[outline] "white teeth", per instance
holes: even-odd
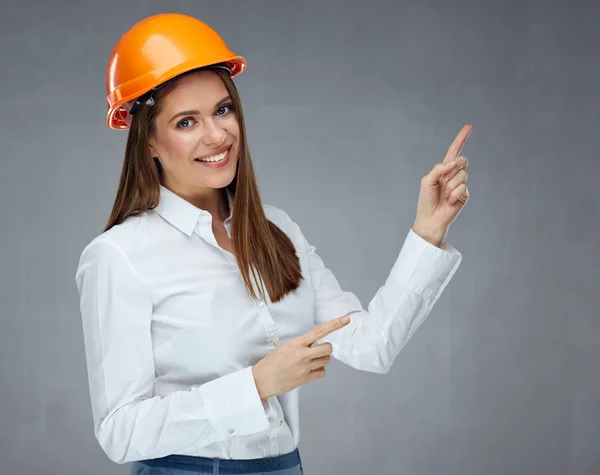
[[[204,162],[218,162],[222,160],[227,156],[228,150],[225,151],[217,155],[210,157],[197,159]]]

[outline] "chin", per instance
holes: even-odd
[[[202,187],[207,187],[215,189],[218,189],[226,187],[231,184],[235,177],[235,173],[223,173],[223,176],[219,177],[214,177],[214,179],[209,180],[203,179],[205,180],[197,180],[195,184]]]

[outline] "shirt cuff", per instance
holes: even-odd
[[[207,413],[219,440],[224,440],[230,437],[257,433],[267,429],[269,425],[268,419],[258,393],[252,371],[252,366],[219,378],[191,389],[199,398]]]
[[[404,287],[434,300],[438,299],[443,290],[457,270],[462,260],[462,254],[445,241],[440,249],[420,237],[411,228],[390,274],[391,278]]]

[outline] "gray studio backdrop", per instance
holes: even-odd
[[[128,474],[129,467],[111,463],[94,440],[74,271],[82,248],[101,231],[111,209],[127,134],[105,129],[104,69],[113,44],[136,20],[168,10],[196,15],[216,28],[233,49],[248,57],[249,69],[237,80],[245,108],[250,144],[264,201],[285,209],[299,224],[344,288],[355,292],[366,306],[387,275],[413,220],[420,179],[440,159],[464,123],[475,126],[464,152],[469,158],[471,201],[451,229],[448,240],[464,254],[463,264],[427,320],[399,356],[389,374],[382,376],[359,372],[334,361],[326,378],[301,389],[301,453],[307,474],[417,474],[421,475],[600,474],[600,257],[599,175],[600,127],[599,3],[591,1],[251,1],[3,1],[0,8],[1,206],[0,471],[2,475]]]

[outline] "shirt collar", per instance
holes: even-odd
[[[189,202],[160,184],[160,197],[159,202],[155,209],[157,213],[171,224],[189,236],[191,236],[199,220],[202,218],[212,217],[209,212],[193,205]],[[233,207],[233,194],[226,187],[226,191],[230,212],[224,223],[228,223],[231,219]]]

